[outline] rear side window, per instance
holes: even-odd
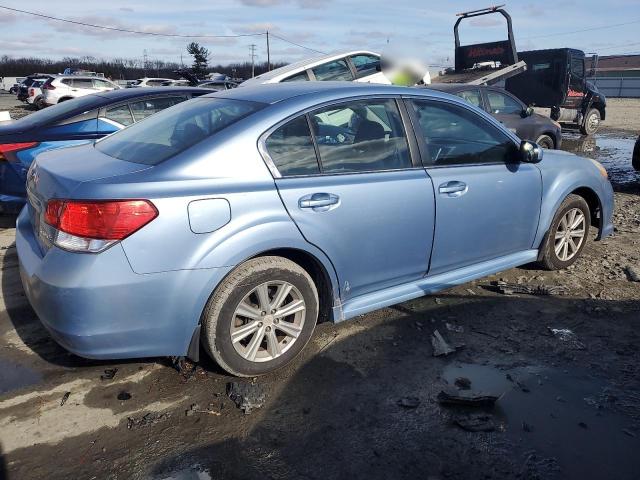
[[[71,82],[71,86],[74,88],[91,89],[95,88],[94,87],[92,79],[73,79]]]
[[[308,73],[305,71],[299,73],[286,78],[281,81],[282,82],[291,82],[304,81],[308,81],[309,79]]]
[[[380,58],[373,55],[364,54],[360,55],[355,55],[351,57],[353,63],[356,70],[357,78],[361,78],[367,76],[372,75],[380,71]]]
[[[131,125],[134,121],[128,103],[123,105],[115,106],[106,109],[105,118],[113,121],[121,125],[126,126]]]
[[[303,115],[292,120],[280,127],[271,134],[266,141],[266,147],[269,154],[279,172],[283,177],[296,175],[310,175],[320,173],[308,123],[305,115]]]
[[[481,98],[480,93],[476,88],[472,90],[467,90],[459,92],[456,95],[462,98],[468,102],[478,107],[482,108],[482,102]]]
[[[183,96],[173,96],[169,97],[153,98],[131,103],[131,108],[135,121],[139,121],[167,108],[182,102],[187,98]]]
[[[162,111],[143,122],[137,123],[95,143],[95,148],[110,156],[130,162],[151,165],[156,165],[176,155],[264,107],[263,103],[213,98],[197,98]]]
[[[488,90],[486,92],[491,114],[520,114],[524,107],[517,101],[508,95],[499,92]]]
[[[314,137],[317,144],[323,173],[339,173],[364,172],[410,168],[411,164],[407,140],[403,127],[399,111],[395,100],[377,99],[348,102],[316,111],[310,114]]]
[[[422,135],[427,148],[427,157],[424,161],[430,165],[439,166],[473,164],[507,163],[512,161],[517,148],[508,136],[490,124],[478,115],[462,107],[442,102],[426,101],[412,101],[418,119],[419,129],[415,134]]]
[[[335,61],[320,65],[312,69],[316,79],[320,81],[352,81],[353,77],[351,71],[344,60]]]

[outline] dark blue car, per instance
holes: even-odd
[[[17,213],[26,201],[25,185],[27,172],[36,155],[44,151],[87,143],[110,134],[166,108],[187,100],[211,92],[204,88],[160,88],[125,89],[89,95],[64,102],[58,105],[39,111],[8,124],[0,126],[0,213]]]

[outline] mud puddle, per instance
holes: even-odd
[[[472,390],[502,395],[497,402],[494,414],[500,425],[504,426],[505,434],[525,451],[530,450],[536,457],[546,459],[549,474],[565,480],[591,478],[610,478],[611,471],[616,471],[617,479],[637,479],[638,467],[637,453],[640,449],[640,432],[631,419],[615,411],[617,398],[612,388],[605,382],[590,375],[586,371],[553,369],[538,367],[526,367],[504,370],[491,366],[468,364],[453,364],[444,369],[442,376],[451,386],[461,377],[470,379]]]
[[[0,362],[1,366],[0,371],[0,396],[8,392],[39,383],[42,379],[42,375],[34,370],[18,364],[6,359],[2,359]]]
[[[582,156],[594,159],[602,163],[608,171],[610,179],[613,184],[623,185],[633,183],[640,182],[640,173],[634,170],[631,162],[634,145],[637,137],[631,133],[608,131],[601,132],[591,136],[583,136],[577,133],[564,131],[563,134],[562,149]]]

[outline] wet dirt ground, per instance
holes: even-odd
[[[597,159],[608,167],[616,192],[615,236],[602,242],[590,242],[578,264],[566,271],[547,272],[528,265],[423,298],[386,308],[338,325],[320,324],[306,350],[291,366],[254,382],[265,394],[264,406],[245,414],[226,396],[227,383],[236,381],[205,360],[191,374],[178,372],[167,358],[124,362],[98,362],[81,359],[65,352],[48,337],[24,297],[19,278],[11,217],[4,217],[0,237],[1,284],[0,323],[0,479],[178,479],[432,479],[638,479],[640,473],[640,283],[630,281],[626,267],[640,268],[640,176],[629,167],[634,134],[605,130],[590,140],[567,132],[563,148]],[[443,406],[437,400],[440,391],[457,385],[499,396],[493,407]],[[490,282],[500,279],[524,285],[565,286],[566,295],[543,296],[497,293]],[[457,351],[447,356],[434,358],[431,337],[436,329]],[[106,370],[118,368],[113,377],[101,379]]]

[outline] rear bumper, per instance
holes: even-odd
[[[185,270],[141,275],[133,272],[122,248],[119,244],[99,254],[81,254],[67,252],[54,247],[42,255],[25,208],[17,219],[16,244],[20,265],[20,273],[26,296],[43,324],[59,344],[73,353],[87,358],[108,359],[182,355],[186,355],[190,341],[208,297],[212,290],[229,269]]]

